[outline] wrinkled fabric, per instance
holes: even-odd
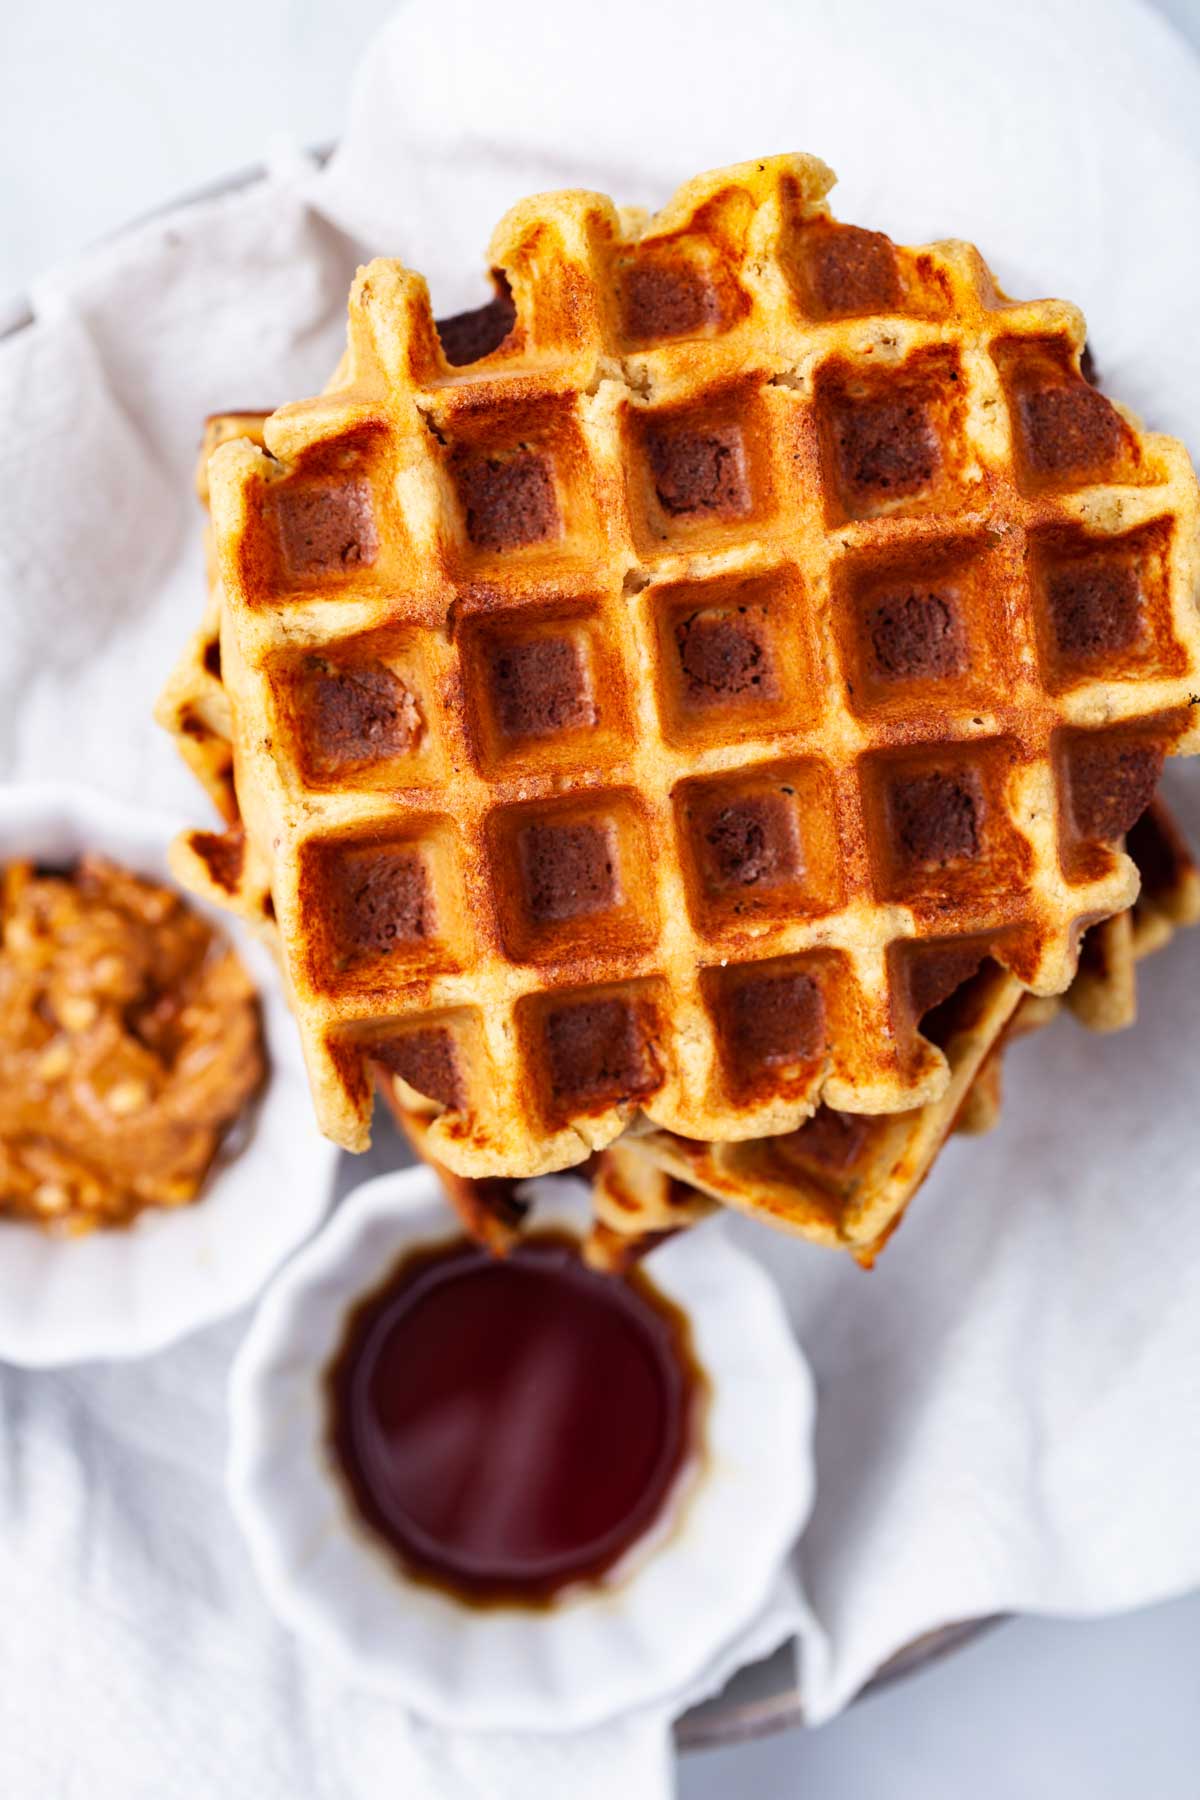
[[[1190,316],[1200,279],[1200,77],[1169,29],[1137,5],[1038,0],[974,23],[950,0],[812,6],[615,1],[595,12],[449,0],[405,7],[365,60],[342,153],[320,176],[302,168],[147,225],[38,284],[35,325],[0,346],[0,395],[22,428],[6,435],[0,505],[2,772],[10,779],[67,775],[207,821],[208,804],[148,715],[156,691],[200,609],[203,571],[190,472],[205,412],[261,406],[316,391],[338,358],[358,237],[423,269],[442,313],[483,300],[486,237],[506,205],[527,191],[570,183],[654,205],[696,169],[788,147],[815,150],[841,173],[835,209],[910,242],[949,233],[976,239],[1011,292],[1059,292],[1085,305],[1102,379],[1154,423],[1200,442],[1200,341]],[[1014,1609],[1083,1614],[1149,1602],[1199,1581],[1200,1141],[1189,1074],[1199,1051],[1200,931],[1141,968],[1139,1026],[1101,1041],[1064,1019],[1008,1057],[1003,1121],[989,1140],[953,1142],[875,1272],[745,1224],[737,1234],[778,1280],[819,1383],[816,1505],[789,1584],[727,1665],[797,1629],[805,1705],[816,1720],[841,1708],[895,1649],[938,1623]],[[222,1498],[226,1373],[245,1320],[234,1320],[140,1364],[36,1374],[0,1369],[0,1791],[43,1800],[372,1799],[385,1789],[418,1796],[665,1795],[673,1782],[666,1713],[660,1710],[567,1742],[444,1737],[353,1685],[273,1623]],[[1200,768],[1173,769],[1169,791],[1200,844]]]

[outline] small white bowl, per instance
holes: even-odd
[[[352,1676],[447,1728],[561,1733],[578,1730],[680,1690],[759,1613],[807,1516],[811,1500],[813,1393],[808,1372],[770,1279],[713,1224],[656,1250],[648,1272],[663,1293],[688,1313],[696,1355],[711,1384],[702,1463],[671,1522],[613,1586],[580,1591],[547,1610],[471,1609],[438,1590],[407,1579],[388,1549],[357,1519],[327,1445],[325,1378],[351,1308],[410,1249],[454,1236],[432,1173],[418,1168],[372,1180],[347,1198],[324,1230],[284,1269],[264,1295],[232,1371],[228,1494],[268,1599],[281,1620],[339,1660]],[[580,1230],[587,1217],[586,1192],[578,1181],[535,1182],[536,1222]]]
[[[215,1167],[198,1201],[181,1209],[147,1210],[127,1229],[99,1230],[78,1239],[54,1237],[25,1222],[0,1219],[0,1360],[45,1368],[90,1359],[140,1357],[235,1310],[250,1300],[281,1260],[315,1229],[330,1203],[337,1152],[315,1128],[296,1030],[284,1003],[278,975],[266,950],[227,919],[190,900],[234,942],[259,991],[270,1074],[240,1151]],[[68,862],[92,850],[167,886],[176,887],[167,868],[167,847],[179,828],[178,822],[72,785],[0,787],[0,865],[24,856],[50,864]]]

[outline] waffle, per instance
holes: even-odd
[[[666,1172],[653,1157],[636,1150],[636,1140],[623,1139],[598,1155],[592,1177],[593,1223],[584,1244],[584,1257],[592,1266],[608,1273],[623,1274],[667,1239],[720,1211],[720,1201]]]
[[[191,830],[181,834],[170,850],[173,870],[186,884],[258,929],[277,950],[268,881],[245,841],[233,773],[230,710],[222,679],[220,652],[221,590],[211,546],[211,531],[205,526],[207,592],[200,626],[188,639],[155,707],[157,721],[172,735],[183,758],[209,793],[227,826],[223,832]],[[415,1152],[434,1166],[447,1197],[470,1236],[497,1254],[505,1254],[514,1243],[526,1211],[511,1180],[462,1178],[429,1157],[427,1138],[430,1119],[438,1108],[381,1068],[376,1071],[380,1091]],[[242,436],[260,444],[268,412],[215,414],[206,421],[196,478],[197,496],[208,512],[207,463],[218,444]],[[492,324],[494,309],[490,307],[439,324],[439,331],[460,348],[470,348]],[[628,1266],[648,1247],[628,1239],[621,1244],[621,1266]]]
[[[1125,839],[1142,884],[1133,908],[1091,928],[1084,941],[1075,977],[1061,998],[1022,993],[1006,1023],[998,1006],[976,1016],[976,1030],[951,1033],[947,1045],[952,1077],[943,1104],[890,1119],[829,1121],[823,1111],[794,1137],[808,1148],[792,1154],[788,1177],[793,1195],[802,1194],[799,1217],[819,1219],[822,1241],[848,1242],[862,1262],[874,1260],[885,1232],[893,1230],[934,1159],[947,1130],[980,1134],[994,1127],[1001,1107],[1003,1055],[1015,1040],[1047,1025],[1065,1005],[1089,1030],[1108,1031],[1130,1025],[1135,1017],[1134,964],[1168,943],[1177,928],[1200,921],[1200,871],[1166,803],[1157,797]],[[668,1237],[717,1211],[720,1201],[691,1184],[704,1176],[706,1159],[692,1146],[679,1144],[664,1168],[654,1153],[662,1141],[654,1134],[623,1139],[596,1158],[592,1179],[595,1222],[586,1248],[594,1264],[619,1273]],[[511,1180],[459,1177],[430,1155],[429,1128],[438,1108],[383,1068],[376,1071],[380,1091],[417,1153],[435,1167],[448,1197],[470,1235],[499,1254],[511,1248],[527,1212]],[[176,851],[193,865],[193,882],[237,867],[242,882],[217,893],[255,923],[262,920],[260,895],[245,877],[240,826],[225,837],[190,832]],[[185,747],[194,735],[178,722],[188,716],[190,695],[207,687],[220,597],[211,560],[204,626],[190,641],[167,690],[182,700],[164,719]],[[212,445],[240,432],[258,436],[267,415],[242,414],[209,420],[197,489],[206,501],[205,462]],[[840,1199],[857,1194],[858,1241],[853,1243],[846,1209],[837,1210]],[[866,1220],[884,1223],[874,1242],[862,1232]],[[755,1187],[747,1182],[743,1204],[755,1210]],[[667,1168],[687,1169],[688,1181]]]
[[[1002,1039],[981,1067],[956,1121],[956,1130],[977,1134],[994,1128],[1002,1104],[1002,1057],[1012,1041],[1044,1027],[1064,1004],[1090,1031],[1109,1032],[1126,1028],[1136,1020],[1136,964],[1167,946],[1178,929],[1200,923],[1200,869],[1173,815],[1161,797],[1157,797],[1127,834],[1126,847],[1138,869],[1141,883],[1138,898],[1131,909],[1093,928],[1084,940],[1077,975],[1061,1001],[1024,995]]]
[[[389,262],[369,265],[352,292],[349,351],[332,389],[267,421],[268,456],[245,441],[223,445],[209,465],[224,612],[220,639],[250,858],[269,885],[322,1126],[348,1148],[367,1143],[374,1062],[444,1106],[427,1128],[431,1153],[463,1175],[522,1175],[569,1165],[615,1139],[638,1112],[674,1134],[725,1142],[793,1130],[817,1106],[885,1113],[938,1099],[952,1078],[944,1053],[917,1030],[923,999],[987,955],[1029,989],[1052,994],[1069,983],[1081,928],[1130,904],[1137,876],[1114,842],[1145,803],[1165,751],[1195,748],[1197,493],[1182,447],[1141,430],[1079,375],[1083,320],[1064,303],[1010,304],[967,245],[908,250],[829,219],[823,165],[785,157],[698,179],[649,225],[577,192],[526,202],[498,230],[492,254],[508,285],[508,333],[476,363],[448,362],[420,278]]]
[[[1093,927],[1085,938],[1075,978],[1063,997],[1032,996],[991,970],[971,978],[922,1024],[946,1054],[952,1076],[940,1100],[906,1113],[875,1118],[821,1110],[795,1133],[747,1144],[702,1145],[656,1132],[627,1135],[596,1157],[592,1180],[594,1222],[585,1247],[589,1262],[609,1272],[622,1273],[668,1238],[729,1205],[828,1246],[846,1248],[868,1268],[897,1227],[951,1132],[983,1133],[995,1127],[1001,1109],[1003,1056],[1015,1041],[1047,1026],[1064,1007],[1091,1032],[1126,1029],[1136,1018],[1135,964],[1166,946],[1178,928],[1200,922],[1200,871],[1167,805],[1157,796],[1125,840],[1142,882],[1134,907]],[[510,1247],[525,1215],[509,1183],[467,1180],[434,1165],[466,1228],[480,1241],[501,1252]],[[428,1158],[427,1128],[417,1096],[410,1096],[410,1111],[392,1105],[418,1153]]]
[[[870,1118],[824,1108],[794,1133],[749,1143],[701,1145],[657,1131],[627,1138],[603,1153],[595,1187],[597,1221],[590,1254],[602,1266],[623,1268],[670,1229],[688,1222],[687,1201],[704,1195],[828,1246],[849,1248],[859,1261],[869,1266],[901,1219],[951,1130],[980,1133],[993,1128],[1001,1108],[1003,1055],[1015,1040],[1042,1028],[1064,1007],[1091,1031],[1109,1032],[1132,1024],[1136,1013],[1135,963],[1165,946],[1178,927],[1200,923],[1200,871],[1179,828],[1161,797],[1154,800],[1127,835],[1126,845],[1142,880],[1136,905],[1089,931],[1074,981],[1062,998],[1031,996],[993,967],[971,978],[921,1023],[945,1051],[952,1078],[939,1100],[895,1116]]]
[[[206,596],[200,625],[187,641],[155,707],[157,720],[173,737],[182,756],[209,794],[226,823],[224,832],[185,831],[171,847],[173,870],[192,888],[262,932],[277,950],[269,888],[263,869],[248,849],[241,822],[233,771],[230,710],[222,679],[220,653],[221,589],[206,522]],[[375,1071],[380,1093],[416,1153],[435,1168],[446,1196],[471,1237],[495,1253],[504,1254],[513,1246],[527,1211],[512,1180],[459,1177],[429,1156],[428,1128],[437,1107],[381,1067]],[[268,411],[211,415],[206,422],[196,474],[196,495],[208,513],[208,458],[219,444],[242,436],[260,444]],[[480,345],[496,328],[496,303],[475,312],[438,322],[440,335],[463,353]],[[611,1251],[611,1267],[629,1267],[651,1244],[628,1235]],[[700,1204],[693,1194],[690,1213]]]
[[[603,1229],[590,1248],[593,1260],[621,1267],[612,1243],[627,1223],[637,1233],[662,1231],[661,1217],[683,1204],[682,1186],[826,1247],[849,1249],[867,1267],[874,1260],[934,1162],[981,1067],[1009,1024],[1023,992],[1014,977],[989,962],[924,1019],[924,1026],[945,1056],[951,1078],[937,1099],[905,1112],[875,1117],[823,1108],[792,1133],[741,1142],[704,1144],[662,1131],[626,1138],[603,1153],[596,1210]],[[620,1196],[630,1190],[640,1198],[640,1214],[621,1211]],[[637,1163],[652,1165],[659,1179],[638,1168]]]
[[[155,709],[156,720],[171,734],[183,759],[206,790],[226,826],[238,826],[240,817],[233,775],[232,723],[228,697],[222,678],[220,640],[221,594],[210,530],[205,526],[206,602],[199,627],[188,640],[161,693]],[[197,494],[207,514],[209,495],[207,471],[209,457],[221,443],[245,437],[260,443],[267,412],[240,412],[213,416],[207,419],[196,477]],[[223,882],[220,890],[227,900],[231,889]]]
[[[268,867],[245,837],[236,788],[231,710],[222,672],[221,651],[222,594],[207,516],[209,495],[207,469],[212,451],[223,442],[244,438],[261,443],[267,411],[242,411],[213,415],[206,421],[196,475],[196,493],[206,513],[205,545],[206,591],[200,624],[187,640],[155,706],[155,718],[170,733],[181,756],[207,792],[223,822],[222,831],[193,830],[182,833],[171,847],[170,864],[178,879],[204,899],[233,912],[277,949]]]
[[[517,1192],[518,1183],[508,1178],[473,1178],[460,1176],[436,1160],[429,1148],[429,1130],[437,1110],[418,1096],[410,1096],[411,1104],[404,1104],[394,1082],[387,1080],[387,1070],[376,1071],[380,1093],[417,1156],[431,1165],[450,1204],[472,1239],[496,1255],[506,1255],[516,1242],[530,1208]],[[631,1266],[651,1245],[639,1242],[623,1247],[625,1253],[620,1260],[620,1267]],[[611,1266],[616,1269],[619,1260],[613,1255]]]

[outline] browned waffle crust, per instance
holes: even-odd
[[[824,1106],[795,1134],[725,1152],[653,1132],[625,1138],[597,1158],[592,1182],[596,1219],[587,1249],[592,1260],[609,1269],[623,1269],[664,1239],[708,1215],[720,1202],[693,1183],[707,1181],[717,1194],[735,1184],[743,1207],[818,1240],[847,1246],[861,1262],[870,1262],[900,1220],[950,1129],[978,1133],[993,1128],[1002,1104],[1002,1060],[1009,1043],[1049,1023],[1063,1002],[1088,1029],[1109,1031],[1131,1025],[1136,1014],[1135,963],[1168,943],[1177,928],[1200,919],[1200,873],[1186,841],[1164,802],[1157,797],[1127,834],[1126,845],[1141,878],[1135,906],[1090,928],[1075,977],[1062,998],[1023,994],[1010,1015],[1003,1004],[978,1005],[978,990],[990,984],[999,1001],[994,976],[970,976],[968,990],[943,1003],[927,1031],[947,1054],[951,1079],[938,1101],[892,1116],[841,1115]],[[220,592],[210,560],[210,589],[201,630],[190,639],[171,678],[160,715],[187,754],[202,737],[189,722],[220,681],[219,642]],[[254,923],[262,923],[262,901],[246,866],[243,835],[237,823],[226,835],[192,831],[176,849],[194,875]],[[501,1252],[513,1242],[525,1210],[511,1181],[458,1176],[434,1161],[448,1196],[471,1235]],[[380,1064],[376,1072],[381,1091],[419,1153],[428,1157],[429,1127],[438,1110]],[[208,422],[201,459],[200,498],[207,503],[206,467],[211,448],[237,434],[259,439],[267,414],[217,416]],[[229,708],[217,702],[210,766],[232,768],[232,749],[218,722]],[[474,327],[475,338],[491,324],[491,307]],[[459,339],[471,342],[468,322],[456,321]]]
[[[515,208],[492,244],[512,297],[512,328],[477,364],[447,362],[420,278],[389,262],[362,271],[351,300],[350,348],[335,388],[267,422],[268,456],[244,442],[222,447],[210,466],[224,609],[221,648],[249,846],[268,880],[323,1127],[352,1148],[366,1142],[372,1060],[446,1107],[429,1129],[431,1153],[464,1174],[526,1174],[571,1163],[616,1137],[637,1111],[680,1135],[724,1141],[793,1129],[821,1101],[844,1110],[887,1111],[937,1098],[951,1072],[916,1020],[986,954],[1042,993],[1067,986],[1081,926],[1130,903],[1137,877],[1113,843],[1144,807],[1166,750],[1194,747],[1189,692],[1197,684],[1196,483],[1180,445],[1142,432],[1080,376],[1083,320],[1064,303],[1011,304],[967,245],[906,250],[827,217],[828,172],[809,158],[781,158],[697,179],[648,227],[589,194],[550,195]]]
[[[207,791],[226,826],[238,827],[240,818],[233,773],[232,723],[228,698],[222,677],[220,638],[221,592],[209,530],[206,522],[205,553],[207,572],[206,602],[200,625],[190,636],[159,697],[154,713],[159,723],[172,734],[182,757]],[[246,437],[260,443],[267,412],[242,411],[216,415],[207,420],[196,479],[198,498],[207,510],[209,499],[207,464],[212,452],[223,442]],[[224,856],[226,878],[216,885],[226,897],[233,891],[228,877],[230,858],[240,853],[231,849]]]
[[[701,1144],[656,1131],[626,1138],[603,1154],[596,1190],[595,1260],[619,1268],[633,1252],[617,1241],[632,1233],[648,1242],[689,1222],[688,1197],[708,1196],[818,1242],[850,1249],[859,1261],[869,1265],[897,1226],[951,1130],[986,1131],[997,1122],[1002,1097],[1002,1059],[1012,1041],[1048,1025],[1063,1001],[1021,993],[1016,983],[988,964],[922,1019],[922,1028],[945,1052],[952,1077],[938,1100],[895,1115],[869,1117],[822,1108],[794,1133],[738,1144]],[[1177,928],[1200,921],[1200,870],[1164,801],[1156,798],[1128,834],[1127,844],[1142,879],[1138,903],[1089,931],[1075,980],[1062,998],[1081,1023],[1099,1032],[1132,1025],[1136,1014],[1135,964],[1165,946]]]
[[[840,1112],[824,1106],[797,1131],[749,1141],[705,1144],[660,1131],[624,1139],[604,1153],[595,1209],[609,1241],[627,1228],[659,1230],[658,1215],[682,1212],[687,1188],[828,1247],[849,1249],[865,1265],[874,1260],[934,1162],[990,1051],[997,1045],[1021,998],[1017,981],[990,962],[929,1014],[924,1025],[946,1056],[951,1078],[937,1100],[905,1112],[876,1116]],[[637,1197],[648,1226],[622,1200],[630,1191]],[[618,1261],[602,1239],[596,1256],[615,1265]],[[638,1166],[645,1163],[659,1171],[659,1185]]]

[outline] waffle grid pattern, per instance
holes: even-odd
[[[1064,1005],[1090,1031],[1107,1032],[1129,1028],[1136,1019],[1136,965],[1168,945],[1177,930],[1200,922],[1200,870],[1168,806],[1157,797],[1128,835],[1127,847],[1139,870],[1141,889],[1135,905],[1090,929],[1076,977],[1062,997],[1032,996],[993,968],[980,971],[943,1003],[934,1033],[947,1056],[952,1078],[938,1100],[896,1115],[869,1117],[820,1111],[795,1133],[744,1143],[703,1145],[654,1130],[628,1136],[602,1154],[594,1188],[601,1251],[615,1267],[635,1255],[629,1241],[652,1240],[703,1215],[704,1201],[727,1204],[827,1246],[847,1248],[869,1266],[897,1226],[952,1130],[979,1134],[994,1128],[1001,1110],[1003,1060],[1011,1043],[1046,1027]]]
[[[973,942],[1041,993],[1067,986],[1081,927],[1131,902],[1134,868],[1112,845],[1165,750],[1190,747],[1198,658],[1196,482],[1179,444],[1140,432],[1078,375],[1083,320],[1064,303],[1009,304],[967,245],[908,251],[827,218],[823,165],[785,157],[691,182],[648,229],[592,194],[555,195],[514,209],[492,246],[513,293],[517,323],[498,349],[465,370],[444,361],[421,278],[386,262],[360,273],[339,385],[267,422],[268,456],[244,441],[225,445],[209,465],[240,805],[270,885],[323,1128],[351,1149],[367,1142],[371,1059],[389,1043],[396,1074],[449,1108],[430,1129],[431,1152],[462,1174],[526,1174],[569,1164],[613,1140],[638,1108],[664,1129],[715,1141],[791,1130],[816,1106],[886,1112],[934,1099],[949,1080],[944,1057],[920,1037],[910,991],[918,952]]]
[[[604,1153],[595,1204],[598,1217],[611,1233],[640,1228],[635,1214],[620,1202],[626,1189],[642,1198],[645,1213],[652,1197],[666,1213],[682,1206],[684,1193],[697,1193],[826,1247],[848,1249],[863,1266],[870,1266],[899,1222],[951,1132],[989,1058],[997,1052],[1021,1002],[1022,990],[1013,978],[991,964],[958,988],[946,1005],[945,1030],[939,1035],[950,1078],[937,1098],[919,1107],[881,1117],[822,1110],[795,1132],[745,1142],[703,1144],[660,1130],[626,1138]],[[646,1172],[647,1166],[659,1174],[657,1184]]]

